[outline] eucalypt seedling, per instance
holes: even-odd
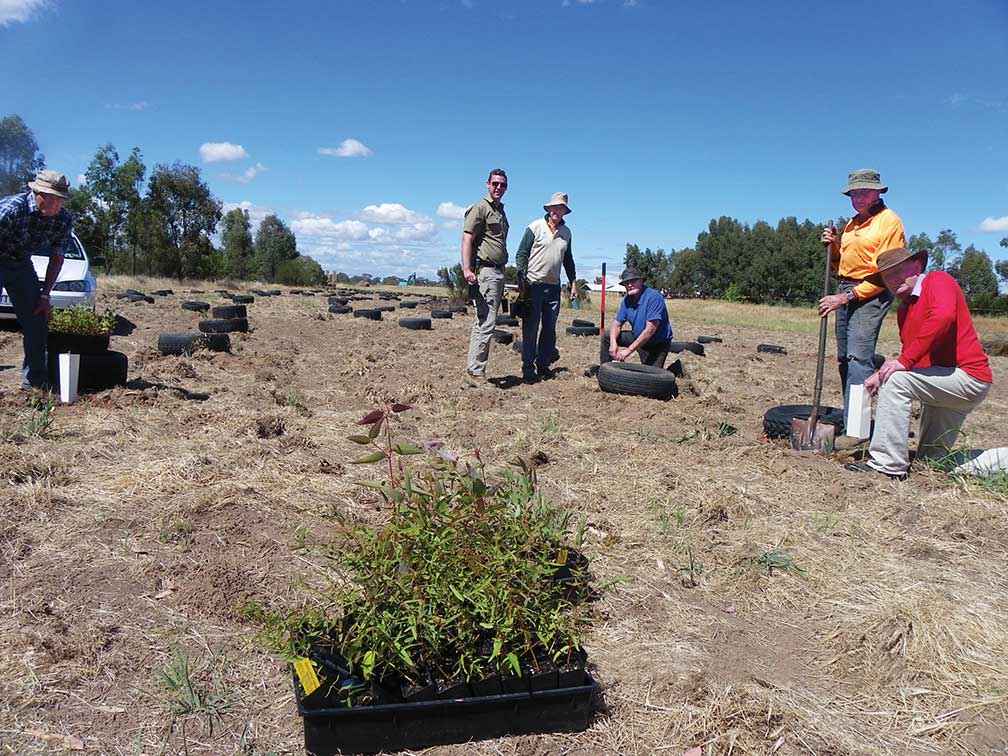
[[[373,447],[373,451],[352,461],[353,464],[372,464],[386,461],[388,468],[388,487],[378,484],[373,485],[391,497],[392,490],[401,483],[404,474],[401,460],[397,466],[395,457],[421,454],[425,450],[410,443],[403,442],[393,443],[391,427],[393,419],[399,414],[413,408],[409,405],[398,403],[388,403],[382,407],[374,409],[357,421],[357,425],[365,426],[369,429],[366,435],[361,434],[348,436],[348,440],[359,445]]]

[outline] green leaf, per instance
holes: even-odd
[[[368,433],[369,440],[375,439],[378,435],[381,429],[381,422],[376,422],[370,426]]]
[[[347,440],[360,445],[366,445],[370,444],[371,439],[365,435],[354,435],[348,437]]]
[[[411,443],[400,443],[392,447],[397,454],[404,455],[414,455],[423,453],[423,449]]]
[[[384,460],[386,457],[386,453],[381,451],[378,451],[371,453],[352,461],[351,464],[368,464],[378,462]]]
[[[521,667],[518,658],[514,652],[510,652],[505,658],[507,662],[511,667],[517,676],[521,677]]]
[[[375,652],[373,649],[366,652],[362,661],[362,672],[365,679],[370,679],[374,669],[376,658]]]

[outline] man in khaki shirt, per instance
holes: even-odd
[[[508,222],[501,199],[507,189],[507,175],[501,168],[490,171],[487,183],[488,194],[467,209],[463,225],[461,256],[463,275],[474,291],[475,316],[471,332],[467,369],[468,375],[475,378],[484,378],[494,328],[504,288],[504,270],[508,260],[507,246]]]

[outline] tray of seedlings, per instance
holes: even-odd
[[[591,722],[598,686],[588,671],[582,639],[590,624],[594,592],[588,561],[580,551],[582,527],[574,527],[571,513],[551,503],[537,491],[534,470],[517,460],[514,469],[490,477],[479,458],[459,458],[432,443],[422,447],[392,441],[391,425],[407,405],[392,404],[369,413],[358,422],[366,431],[349,439],[369,449],[355,462],[381,464],[386,480],[362,484],[383,496],[389,515],[378,525],[342,521],[341,537],[325,549],[333,572],[341,576],[313,607],[265,612],[258,618],[272,647],[292,661],[294,690],[308,754],[365,753],[411,749],[519,734],[585,730]]]

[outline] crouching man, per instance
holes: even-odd
[[[921,401],[922,409],[917,458],[939,459],[948,455],[958,436],[965,418],[987,395],[993,380],[988,359],[979,341],[962,291],[955,279],[943,271],[926,272],[927,252],[914,253],[902,247],[881,252],[877,259],[878,269],[887,289],[900,301],[898,317],[902,350],[897,358],[887,360],[864,384],[868,392],[878,396],[874,429],[866,462],[847,465],[848,470],[881,473],[892,478],[905,479],[909,468],[908,443],[912,400]]]
[[[608,332],[601,334],[600,363],[616,360],[622,362],[627,360],[635,351],[638,355],[641,363],[662,368],[667,358],[673,333],[664,298],[660,292],[645,285],[642,277],[633,267],[627,267],[620,276],[620,283],[627,291]],[[632,328],[628,331],[621,331],[623,324],[628,322]]]

